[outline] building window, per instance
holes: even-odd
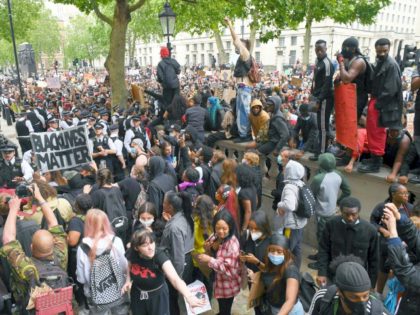
[[[185,59],[186,57],[186,64],[189,65],[190,61],[190,56],[188,55],[186,55]]]
[[[291,46],[296,46],[297,44],[297,36],[291,36]]]
[[[197,57],[194,53],[193,56],[193,61],[192,59],[193,65],[195,65],[197,64]]]
[[[194,44],[193,46],[193,50],[196,51],[197,51],[197,44]]]
[[[260,47],[261,45],[261,43],[259,39],[256,39],[255,45],[257,46],[255,47]]]
[[[279,40],[279,46],[281,47],[285,47],[285,37],[280,37]]]
[[[205,63],[205,55],[203,54],[201,54],[201,64],[204,65]]]
[[[244,25],[241,25],[241,33],[242,35],[245,34],[245,29]]]
[[[152,53],[152,49],[153,48],[149,47],[149,53]]]
[[[205,48],[205,44],[203,43],[201,43],[201,50],[204,50]]]
[[[258,64],[261,60],[261,57],[260,52],[255,52],[255,59]]]
[[[296,61],[296,50],[291,50],[290,53],[289,59],[289,63],[290,65],[294,65]]]
[[[150,63],[148,64],[152,65],[153,63],[152,56],[149,57]]]
[[[189,50],[190,47],[188,43],[186,46],[186,51],[190,51]]]
[[[213,43],[209,43],[209,50],[213,50]]]
[[[226,49],[229,49],[227,50],[231,49],[231,43],[232,42],[228,41],[226,43]]]

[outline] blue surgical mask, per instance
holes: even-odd
[[[134,154],[136,153],[136,148],[131,148],[131,153]]]
[[[277,158],[277,163],[280,165],[282,165],[282,157],[280,153]]]
[[[272,264],[277,266],[283,264],[284,260],[284,255],[274,255],[270,253],[269,252],[268,257]]]

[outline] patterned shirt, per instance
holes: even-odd
[[[11,268],[11,283],[12,291],[16,300],[19,302],[23,302],[30,291],[30,284],[38,280],[38,272],[34,263],[31,258],[26,256],[21,244],[17,239],[4,245],[0,250],[0,256],[6,258]],[[67,242],[67,237],[62,226],[56,226],[49,229],[49,232],[53,235],[54,241],[54,245],[53,254],[62,269],[67,270],[68,251]]]
[[[214,298],[230,298],[235,296],[240,292],[241,286],[241,272],[239,256],[240,248],[238,239],[233,235],[232,238],[222,243],[219,248],[216,254],[216,258],[211,259],[208,265],[215,271],[214,294]]]

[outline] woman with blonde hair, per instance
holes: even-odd
[[[235,189],[236,189],[237,185],[237,181],[236,170],[237,164],[236,160],[230,158],[223,160],[222,169],[221,184],[225,184],[231,186]]]
[[[110,250],[110,254],[120,269],[115,272],[121,272],[124,277],[127,273],[128,265],[125,256],[125,250],[122,240],[114,234],[113,230],[106,213],[98,209],[90,209],[86,215],[84,229],[84,237],[81,244],[78,249],[77,254],[77,269],[76,271],[77,279],[84,287],[84,292],[88,302],[89,310],[89,314],[105,314],[110,311],[113,314],[128,314],[128,300],[127,295],[121,295],[120,299],[106,306],[107,307],[95,305],[92,300],[91,285],[91,268],[96,258]],[[87,254],[83,247],[88,248]]]

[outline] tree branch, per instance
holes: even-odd
[[[144,5],[145,1],[146,0],[139,0],[139,1],[131,6],[130,5],[128,9],[130,13],[138,9]]]
[[[98,17],[100,19],[106,23],[112,26],[112,19],[104,14],[99,10],[98,4],[96,0],[91,0],[92,6],[93,4],[93,9],[96,14]]]

